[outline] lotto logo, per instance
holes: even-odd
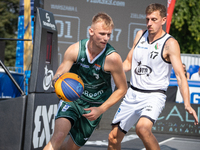
[[[54,131],[55,116],[57,113],[57,104],[53,105],[50,105],[49,108],[48,112],[47,110],[47,106],[37,106],[36,111],[35,109],[34,125],[35,127],[33,133],[33,146],[34,150],[36,148],[42,147],[45,143],[45,146],[49,141]]]

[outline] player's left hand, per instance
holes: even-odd
[[[91,108],[86,108],[83,110],[87,111],[91,111],[89,113],[81,115],[87,118],[88,120],[93,121],[97,119],[101,114],[101,112],[99,108],[97,107],[89,107]]]
[[[185,107],[185,109],[191,116],[192,114],[195,120],[194,125],[198,125],[198,118],[196,113],[194,109],[190,106],[191,107]]]
[[[56,87],[54,87],[55,83],[61,75],[59,74],[58,74],[54,76],[51,83],[54,88]]]

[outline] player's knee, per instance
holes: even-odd
[[[61,145],[65,138],[65,134],[62,132],[57,132],[59,133],[54,133],[54,135],[52,137],[51,141],[55,142],[53,143],[58,143],[58,145]]]
[[[136,126],[136,134],[141,138],[149,137],[150,133],[151,135],[151,129],[149,132],[149,129],[144,126]]]

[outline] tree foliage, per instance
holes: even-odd
[[[175,8],[174,11],[171,24],[170,30],[170,34],[176,38],[180,45],[181,51],[181,53],[200,54],[200,1],[198,0],[176,0]]]
[[[0,3],[0,38],[17,38],[17,31],[18,25],[19,7],[19,1],[21,0],[1,0]],[[16,41],[12,41],[6,40],[5,57],[5,59],[4,64],[7,66],[13,66],[15,65],[16,49]]]

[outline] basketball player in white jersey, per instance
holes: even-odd
[[[191,107],[190,103],[189,90],[188,84],[184,72],[180,56],[180,50],[178,42],[171,36],[165,32],[162,28],[166,21],[166,10],[165,6],[158,4],[150,4],[146,9],[146,18],[147,30],[143,31],[138,31],[133,43],[133,46],[128,55],[126,59],[123,63],[124,71],[128,71],[131,70],[131,77],[130,82],[131,86],[128,90],[112,122],[112,129],[109,135],[109,141],[108,150],[121,150],[121,142],[123,138],[132,126],[136,123],[136,132],[142,141],[144,145],[147,150],[159,150],[160,148],[158,143],[155,137],[152,133],[151,129],[165,105],[166,97],[165,93],[169,84],[171,69],[174,68],[177,80],[184,102],[185,110],[194,117],[195,121],[194,125],[198,124],[197,116],[195,110]]]

